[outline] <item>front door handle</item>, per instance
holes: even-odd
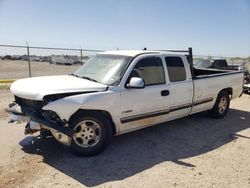
[[[161,92],[161,96],[168,96],[169,94],[169,90],[162,90]]]

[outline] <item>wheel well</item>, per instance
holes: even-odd
[[[227,92],[230,96],[230,100],[232,98],[233,94],[233,89],[231,88],[226,88],[222,89],[219,93],[221,93],[223,91]]]
[[[112,117],[109,112],[101,110],[88,110],[80,109],[74,113],[70,118],[68,122],[70,123],[71,122],[74,120],[79,116],[83,115],[87,112],[91,113],[92,112],[97,112],[102,114],[106,116],[110,122],[112,126],[112,132],[114,136],[117,132],[115,123],[113,121]]]

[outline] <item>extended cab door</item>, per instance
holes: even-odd
[[[168,120],[177,119],[175,118],[183,117],[189,114],[191,109],[192,104],[193,90],[193,85],[189,65],[185,56],[165,56],[164,59],[166,64],[167,72],[167,90],[169,90],[169,98],[168,103],[170,112],[169,115]]]
[[[123,89],[121,92],[121,102],[120,107],[121,113],[121,120],[120,132],[125,132],[156,124],[162,122],[166,121],[169,111],[169,101],[170,101],[167,89],[166,89],[165,66],[162,60],[162,58],[156,55],[141,55],[134,60],[127,71],[124,80],[125,78]],[[132,88],[126,88],[126,86],[129,82],[132,77],[138,77],[142,78],[145,82],[145,88],[138,89]]]

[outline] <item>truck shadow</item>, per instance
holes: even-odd
[[[182,161],[183,159],[203,154],[213,150],[223,145],[236,140],[239,138],[246,139],[250,139],[236,132],[250,128],[250,112],[232,109],[231,108],[228,114],[224,119],[212,119],[205,113],[198,114],[145,129],[127,134],[115,137],[112,142],[102,154],[92,157],[77,157],[73,155],[64,147],[51,138],[42,139],[38,137],[34,137],[31,142],[26,138],[20,142],[24,152],[43,155],[44,162],[67,175],[73,178],[86,186],[96,186],[106,182],[121,180],[132,176],[163,162],[170,161],[179,165],[183,165],[186,167],[195,168],[196,164],[187,163]]]

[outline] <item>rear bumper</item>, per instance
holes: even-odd
[[[27,113],[24,114],[21,110],[20,106],[17,104],[13,103],[9,105],[9,107],[4,110],[10,114],[10,119],[9,123],[18,122],[27,122],[29,125],[31,129],[33,129],[32,128],[37,130],[40,126],[40,128],[42,127],[51,128],[56,130],[70,137],[73,135],[73,131],[71,128],[62,126],[47,120],[46,119],[42,117],[38,117],[32,113],[27,112]]]

